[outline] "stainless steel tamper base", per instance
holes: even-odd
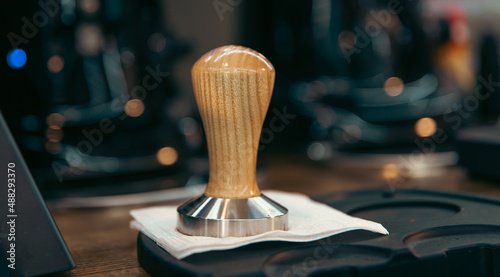
[[[244,199],[234,199],[214,198],[203,195],[195,199],[189,201],[177,208],[178,214],[177,227],[178,231],[186,235],[216,237],[240,237],[251,236],[275,230],[287,230],[288,226],[288,210],[264,195],[256,197]]]

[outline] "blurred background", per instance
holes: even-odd
[[[259,178],[266,178],[269,164],[278,164],[285,160],[328,171],[348,168],[353,175],[367,169],[377,173],[379,183],[392,191],[416,178],[425,178],[444,168],[457,168],[472,178],[499,179],[500,131],[498,123],[500,104],[498,93],[500,78],[499,55],[500,23],[500,2],[484,0],[471,1],[443,0],[363,0],[259,1],[227,0],[193,1],[42,0],[38,1],[2,1],[0,13],[2,41],[0,108],[43,194],[53,200],[70,199],[73,205],[86,205],[92,197],[127,195],[134,198],[107,198],[106,203],[125,204],[129,201],[154,201],[200,193],[199,186],[207,181],[208,167],[204,134],[192,91],[190,68],[199,57],[213,48],[228,44],[243,45],[259,51],[271,61],[277,72],[274,92],[262,133],[259,149]],[[314,180],[314,176],[304,176],[304,180]]]

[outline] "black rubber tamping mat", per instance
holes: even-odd
[[[405,189],[391,193],[383,189],[337,193],[314,198],[350,215],[382,223],[389,231],[391,235],[386,236],[365,231],[352,231],[309,243],[265,242],[250,245],[230,250],[206,252],[192,255],[181,260],[177,260],[140,232],[138,239],[138,258],[141,265],[152,276],[354,276],[358,277],[373,276],[500,276],[500,199],[476,195]]]

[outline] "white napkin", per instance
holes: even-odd
[[[287,208],[289,212],[289,231],[273,231],[249,237],[239,237],[219,238],[192,236],[183,235],[176,230],[177,206],[163,206],[132,210],[130,213],[135,220],[130,223],[130,227],[143,233],[177,259],[182,259],[192,254],[216,250],[227,250],[258,242],[271,241],[309,242],[352,230],[362,229],[383,234],[389,233],[381,224],[350,216],[327,205],[312,200],[307,196],[302,194],[274,191],[263,191],[265,195]]]

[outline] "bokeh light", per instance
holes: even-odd
[[[164,36],[162,34],[158,33],[154,33],[150,35],[148,39],[148,45],[151,51],[155,52],[159,52],[163,51],[166,45],[166,40]]]
[[[131,117],[137,117],[143,114],[145,107],[144,102],[138,99],[131,99],[133,100],[129,100],[125,105],[124,109],[126,114]]]
[[[328,150],[323,143],[317,142],[312,142],[314,143],[310,144],[307,150],[307,154],[310,159],[313,160],[317,161],[322,160],[326,158],[328,154]]]
[[[121,53],[120,60],[121,62],[124,67],[130,67],[134,65],[135,61],[135,56],[133,52],[129,50],[125,50]]]
[[[358,126],[354,125],[349,125],[345,127],[342,134],[342,138],[343,138],[345,142],[350,143],[354,143],[358,142],[361,138],[362,136],[362,132],[360,128]]]
[[[63,127],[65,122],[65,117],[61,114],[57,113],[53,113],[49,115],[48,114],[46,121],[49,128],[55,129],[59,129]]]
[[[27,59],[27,56],[24,50],[17,48],[9,51],[6,58],[8,66],[13,69],[19,69],[23,67],[26,63]]]
[[[392,97],[398,96],[399,95],[403,92],[404,88],[404,84],[403,82],[400,78],[396,77],[389,77],[384,83],[384,90],[386,94]]]
[[[395,164],[386,164],[382,169],[382,174],[385,179],[393,179],[399,176],[399,167]]]
[[[183,118],[179,121],[179,123],[180,131],[186,136],[190,136],[195,134],[198,133],[198,126],[197,122],[193,118],[187,117]]]
[[[83,11],[90,14],[94,13],[99,9],[100,5],[99,1],[97,0],[81,0],[80,2],[80,6],[82,10]]]
[[[156,156],[159,163],[167,166],[172,165],[176,163],[178,158],[178,154],[177,152],[174,148],[170,147],[165,147],[163,148],[162,148],[158,151]]]
[[[349,49],[353,48],[356,44],[356,36],[352,31],[348,30],[344,30],[340,32],[338,36],[338,42],[341,47]]]
[[[63,69],[64,65],[64,60],[61,56],[57,55],[54,55],[48,60],[47,65],[48,70],[53,73],[57,73],[61,71]]]
[[[101,29],[97,25],[93,24],[83,24],[78,27],[76,36],[77,44],[77,48],[80,53],[87,56],[93,56],[97,55],[102,47],[103,47],[104,41],[103,35]]]
[[[418,136],[423,137],[427,137],[432,135],[436,132],[437,128],[437,125],[434,119],[426,117],[427,118],[422,118],[418,120],[415,124],[415,132]]]

